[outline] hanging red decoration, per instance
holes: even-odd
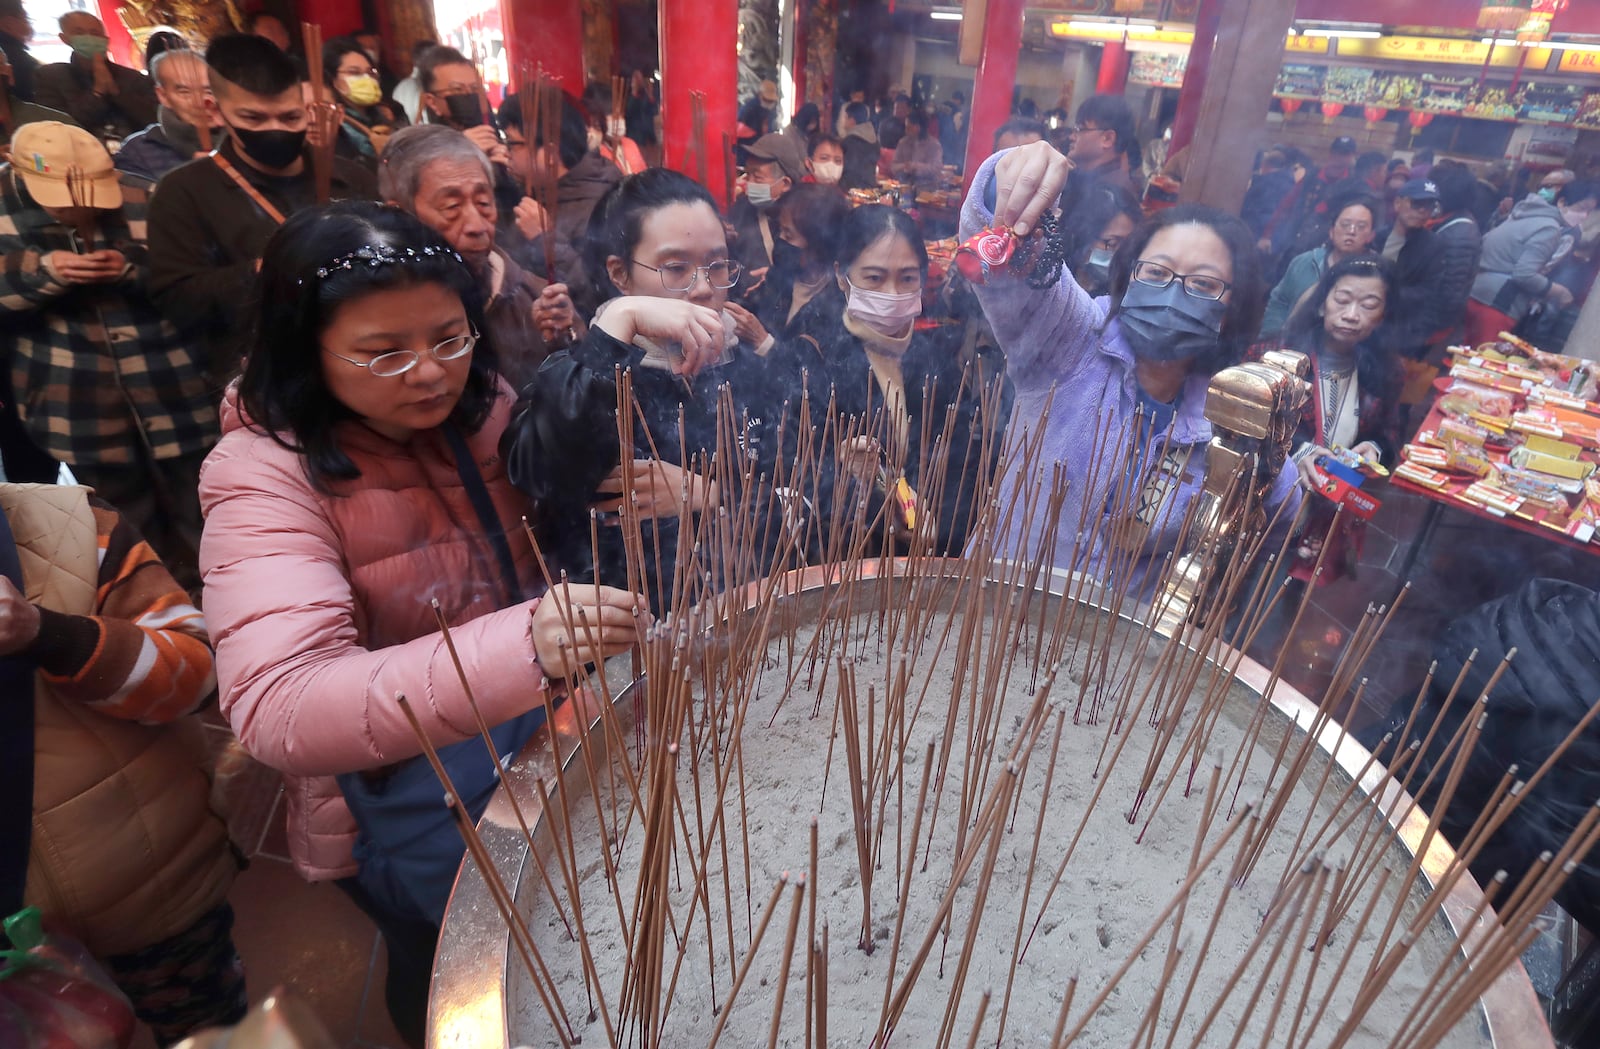
[[[1428,125],[1433,121],[1435,114],[1431,112],[1421,111],[1413,111],[1408,114],[1408,122],[1413,129],[1420,129]]]
[[[1363,114],[1369,128],[1374,127],[1388,115],[1388,109],[1383,107],[1369,105],[1364,107]]]
[[[1344,111],[1344,104],[1335,102],[1323,102],[1320,108],[1326,122],[1330,122]]]
[[[1292,98],[1284,98],[1279,100],[1280,107],[1286,118],[1293,116],[1303,105],[1303,100]]]
[[[1484,30],[1495,31],[1512,31],[1518,29],[1528,18],[1533,8],[1533,0],[1483,0],[1478,14],[1477,27]]]

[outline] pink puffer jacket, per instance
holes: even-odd
[[[357,423],[340,423],[339,444],[362,471],[359,479],[336,483],[332,494],[314,489],[299,455],[245,424],[232,390],[223,404],[223,438],[201,468],[200,497],[207,519],[200,553],[206,615],[215,645],[221,709],[245,748],[258,760],[286,774],[290,853],[304,878],[325,880],[354,874],[355,825],[333,776],[380,767],[417,755],[421,749],[393,697],[403,691],[436,744],[455,742],[475,732],[473,716],[428,602],[439,599],[483,715],[492,726],[538,703],[541,674],[529,638],[530,602],[496,612],[510,601],[443,434],[430,430],[401,445]],[[503,389],[485,426],[467,439],[509,538],[526,594],[538,572],[522,526],[525,501],[508,481],[496,447],[511,411],[510,389]]]

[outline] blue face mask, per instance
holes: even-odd
[[[1221,330],[1227,307],[1223,301],[1198,298],[1185,292],[1180,280],[1174,280],[1163,289],[1131,280],[1121,302],[1118,318],[1122,334],[1135,357],[1152,361],[1168,362],[1196,357],[1215,350],[1219,344]]]
[[[1110,267],[1114,252],[1107,249],[1097,248],[1092,250],[1086,262],[1081,266],[1078,274],[1080,286],[1093,293],[1102,293],[1110,282]]]
[[[1536,192],[1538,196],[1548,203],[1554,204],[1558,193],[1557,189],[1553,187],[1543,187]]]

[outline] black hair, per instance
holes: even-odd
[[[1594,199],[1600,204],[1600,183],[1586,180],[1577,180],[1567,184],[1558,192],[1557,197],[1558,202],[1570,204],[1574,204],[1587,199]]]
[[[851,211],[839,228],[837,244],[834,260],[841,273],[847,270],[863,252],[887,234],[898,235],[912,247],[918,261],[925,284],[929,266],[926,246],[916,223],[901,210],[887,205],[874,204],[858,207]]]
[[[1022,98],[1018,104],[1016,111],[1019,117],[1026,119],[1036,119],[1038,112],[1038,105],[1032,98]]]
[[[1127,214],[1137,227],[1143,216],[1139,201],[1127,190],[1081,171],[1069,172],[1067,187],[1061,199],[1062,216],[1060,225],[1062,245],[1062,256],[1069,268],[1075,271],[1083,264],[1101,239],[1106,226],[1119,215]]]
[[[437,233],[401,209],[368,201],[348,201],[296,212],[276,231],[264,250],[252,305],[254,334],[239,387],[240,403],[252,424],[304,457],[308,476],[319,490],[328,491],[331,482],[353,479],[361,472],[338,444],[336,425],[357,417],[329,391],[324,379],[321,335],[340,306],[376,290],[439,283],[459,296],[478,339],[463,392],[448,420],[464,432],[476,432],[486,420],[497,393],[497,375],[478,281]],[[434,248],[440,253],[385,265],[357,265],[318,277],[318,269],[369,244],[404,249]]]
[[[410,51],[411,58],[414,66],[418,65],[423,55],[428,51],[435,47],[439,46],[437,40],[427,39],[423,39],[412,44]]]
[[[803,133],[810,127],[820,128],[820,109],[816,103],[807,102],[796,112],[793,123],[800,128]]]
[[[1283,170],[1289,163],[1289,158],[1285,152],[1276,148],[1271,148],[1263,152],[1259,166],[1261,171],[1268,172]]]
[[[1423,147],[1415,152],[1413,158],[1413,164],[1420,164],[1425,163],[1431,165],[1435,160],[1435,151],[1430,147]]]
[[[928,116],[922,111],[918,109],[912,109],[904,119],[905,123],[908,128],[914,124],[925,133],[929,124]]]
[[[591,215],[583,247],[585,270],[594,287],[596,301],[617,297],[621,292],[611,281],[607,264],[610,256],[631,259],[641,239],[643,223],[652,212],[676,204],[704,203],[721,219],[715,199],[706,188],[687,175],[665,168],[652,168],[625,177],[610,187],[597,203]]]
[[[847,197],[836,186],[811,183],[806,183],[795,187],[783,195],[778,204],[780,215],[786,215],[799,233],[807,242],[806,254],[819,261],[830,263],[837,257],[839,235],[851,210]]]
[[[1452,162],[1436,164],[1428,177],[1434,182],[1438,192],[1441,211],[1447,213],[1457,213],[1471,211],[1476,195],[1477,179],[1466,165]]]
[[[443,66],[456,64],[473,65],[470,59],[455,48],[444,45],[440,45],[429,49],[421,55],[416,64],[419,84],[423,91],[431,93],[434,89],[433,77],[437,69]]]
[[[582,105],[589,120],[603,123],[610,115],[614,100],[610,83],[596,80],[587,83],[582,96]]]
[[[1354,193],[1335,198],[1328,203],[1329,236],[1330,240],[1339,217],[1344,211],[1352,207],[1362,207],[1368,211],[1373,230],[1375,231],[1384,213],[1377,199],[1366,193]]]
[[[338,74],[338,68],[345,54],[358,53],[365,59],[369,57],[354,36],[340,36],[323,43],[322,64],[325,83],[331,88]]]
[[[184,50],[190,50],[190,46],[186,39],[176,32],[164,30],[152,34],[147,41],[144,52],[144,65],[147,72],[156,57],[169,51]]]
[[[1195,362],[1195,369],[1213,373],[1240,361],[1258,333],[1268,289],[1263,274],[1256,236],[1241,219],[1212,207],[1190,203],[1163,210],[1145,220],[1119,248],[1111,263],[1110,294],[1112,305],[1107,320],[1120,313],[1121,302],[1130,282],[1133,267],[1156,234],[1168,228],[1191,224],[1204,225],[1222,240],[1232,259],[1231,293],[1222,322],[1221,335],[1217,350]]]
[[[1398,359],[1384,335],[1398,301],[1398,287],[1395,267],[1390,260],[1378,254],[1365,254],[1346,259],[1328,268],[1313,289],[1303,297],[1287,321],[1277,340],[1286,348],[1311,353],[1320,345],[1324,329],[1324,303],[1340,280],[1350,276],[1381,279],[1385,290],[1385,317],[1376,330],[1356,348],[1357,380],[1362,390],[1391,403],[1398,393],[1400,374]]]
[[[1048,135],[1048,129],[1042,122],[1030,119],[1019,118],[1007,121],[996,129],[994,137],[994,148],[998,149],[999,139],[1008,134],[1021,135],[1032,134],[1036,135],[1042,140]]]
[[[1396,170],[1404,170],[1409,172],[1410,164],[1405,160],[1400,158],[1396,158],[1388,162],[1386,170],[1388,175],[1392,175]]]
[[[1280,333],[1280,341],[1289,348],[1308,349],[1314,346],[1323,325],[1323,304],[1338,282],[1346,277],[1375,277],[1383,281],[1386,299],[1386,312],[1397,303],[1396,271],[1392,262],[1380,254],[1370,253],[1345,259],[1327,269],[1317,283],[1299,302]],[[1369,341],[1379,342],[1375,334]]]
[[[1100,129],[1115,131],[1115,147],[1120,152],[1128,152],[1135,143],[1135,119],[1129,104],[1122,96],[1116,95],[1097,94],[1087,99],[1078,107],[1076,120],[1079,125],[1092,120]]]
[[[274,97],[299,87],[301,76],[293,59],[266,38],[250,34],[228,34],[212,39],[204,55],[213,77],[213,91],[216,91],[215,77],[248,93],[266,97]]]
[[[836,135],[825,133],[813,135],[807,146],[807,158],[813,157],[819,147],[825,144],[831,144],[842,150],[844,144]]]
[[[563,91],[561,109],[561,125],[557,149],[562,165],[569,169],[577,166],[588,152],[588,124],[581,103]],[[495,118],[498,127],[523,129],[523,114],[519,95],[507,95]],[[541,148],[546,144],[542,126],[536,129],[531,141],[534,148]]]
[[[845,113],[858,124],[870,123],[871,119],[871,111],[864,102],[852,102],[845,107]]]
[[[1353,166],[1353,172],[1356,176],[1364,178],[1384,168],[1387,159],[1383,153],[1375,151],[1369,151],[1359,155]]]

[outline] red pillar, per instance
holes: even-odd
[[[582,8],[579,0],[502,0],[503,29],[509,54],[509,71],[513,87],[520,90],[517,80],[522,62],[543,67],[545,75],[559,82],[563,89],[576,97],[581,95],[585,86],[583,61],[584,47]]]
[[[990,0],[984,25],[980,60],[975,73],[965,168],[968,186],[980,165],[990,155],[995,132],[1010,116],[1024,21],[1024,0]]]
[[[1169,154],[1175,153],[1192,141],[1199,116],[1221,14],[1221,0],[1202,0],[1197,19],[1173,125]]]
[[[1125,94],[1131,62],[1131,54],[1123,41],[1108,41],[1103,48],[1096,89],[1096,94],[1120,95]]]
[[[135,53],[137,49],[131,35],[119,17],[118,10],[120,3],[116,0],[97,0],[97,14],[107,31],[109,56],[113,62],[137,69],[143,69],[142,55],[136,58]]]
[[[664,133],[664,165],[700,178],[700,165],[695,159],[697,149],[704,156],[704,184],[726,208],[732,161],[723,136],[730,135],[737,121],[737,0],[659,0],[659,32],[661,60],[661,109]],[[704,139],[696,142],[693,93],[702,95],[704,108]]]

